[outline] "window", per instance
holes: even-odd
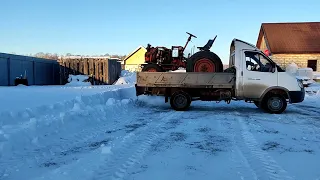
[[[245,51],[246,61],[246,66],[247,70],[251,71],[268,72],[272,72],[273,64],[273,63],[268,60],[265,56],[258,52],[251,52],[247,51],[246,53]]]
[[[313,69],[313,71],[317,71],[317,60],[308,60],[307,68],[308,67]]]
[[[172,57],[179,57],[179,49],[177,48],[173,48],[172,53]]]
[[[234,66],[235,64],[235,52],[233,52],[230,57],[230,64],[231,62],[230,66]]]

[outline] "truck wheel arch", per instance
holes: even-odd
[[[265,95],[272,94],[276,94],[283,95],[287,100],[288,98],[290,102],[289,90],[283,87],[279,87],[275,86],[276,87],[270,87],[266,89],[260,98],[260,102],[264,100],[263,99],[267,96]]]

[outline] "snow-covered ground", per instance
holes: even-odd
[[[24,87],[0,88],[0,98],[16,102],[6,106],[7,102],[1,102],[1,110],[5,109],[0,116],[0,179],[16,180],[25,179],[83,180],[92,179],[104,179],[108,180],[117,179],[137,180],[184,179],[276,179],[281,180],[290,179],[315,180],[320,178],[320,109],[319,83],[308,87],[308,94],[304,102],[289,106],[283,114],[273,115],[264,113],[253,105],[242,102],[232,102],[228,105],[224,103],[206,102],[193,102],[190,111],[184,112],[178,112],[171,110],[170,105],[165,103],[162,97],[135,96],[134,82],[135,76],[130,73],[124,73],[117,85],[109,86],[67,87],[63,86],[51,87]],[[1,92],[8,93],[3,96]]]

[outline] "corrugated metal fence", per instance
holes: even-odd
[[[62,84],[66,83],[68,78],[69,74],[78,75],[82,74],[83,75],[89,75],[91,83],[96,85],[113,84],[119,77],[121,73],[121,63],[115,60],[103,58],[91,58],[82,57],[78,58],[63,58],[59,60],[60,66],[60,76]]]
[[[60,84],[59,73],[59,65],[57,61],[31,57],[26,56],[14,55],[10,54],[0,53],[0,86],[10,86],[15,85],[14,80],[15,82],[16,77],[27,75],[28,83],[30,85],[56,85]]]

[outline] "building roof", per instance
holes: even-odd
[[[125,61],[133,55],[142,48],[146,50],[143,46],[140,45],[139,47],[135,49],[135,50],[125,57],[124,61]]]
[[[320,22],[299,22],[295,23],[262,23],[260,30],[259,35],[257,42],[257,47],[259,47],[262,41],[262,37],[264,36],[269,50],[272,53],[320,53]]]

